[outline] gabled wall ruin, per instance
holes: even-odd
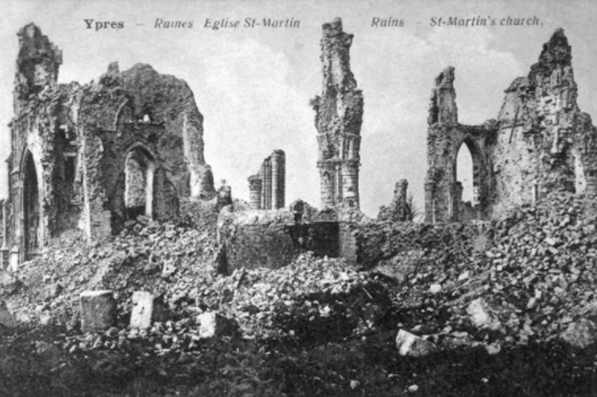
[[[586,190],[594,195],[597,189],[597,157],[596,130],[589,115],[580,111],[576,102],[577,90],[571,65],[571,49],[562,29],[558,29],[544,46],[538,61],[532,66],[528,76],[517,78],[506,91],[506,97],[496,120],[489,120],[479,127],[459,124],[453,84],[455,70],[449,66],[438,76],[433,90],[429,112],[427,145],[428,149],[428,170],[425,186],[425,222],[471,221],[488,219],[513,206],[532,202],[553,189],[580,193]],[[456,164],[458,152],[463,144],[469,148],[473,163],[473,202],[470,206],[462,202],[462,186],[456,174]]]
[[[15,116],[11,122],[11,153],[7,161],[10,174],[7,205],[8,243],[12,257],[11,262],[27,260],[36,256],[49,239],[68,229],[81,228],[90,239],[102,238],[118,230],[126,220],[142,214],[158,219],[168,219],[177,216],[179,197],[191,196],[208,198],[215,194],[211,171],[203,158],[202,117],[197,108],[191,90],[185,82],[172,76],[160,75],[149,66],[139,64],[124,72],[119,72],[117,64],[112,64],[98,82],[82,86],[76,83],[57,84],[59,66],[62,62],[62,54],[34,24],[29,24],[18,32],[20,48],[16,64],[14,99]]]
[[[343,32],[341,19],[337,18],[331,23],[324,24],[321,43],[323,70],[323,82],[322,95],[314,98],[311,103],[316,113],[315,123],[318,133],[319,156],[317,165],[320,171],[321,207],[332,206],[345,202],[354,207],[359,208],[360,133],[363,111],[363,96],[361,90],[357,90],[357,83],[350,69],[350,48],[354,35]]]

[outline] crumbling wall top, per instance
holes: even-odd
[[[539,57],[538,62],[531,66],[531,69],[528,76],[531,83],[532,84],[536,83],[538,75],[543,77],[550,76],[552,73],[558,66],[562,68],[567,66],[571,66],[572,55],[571,54],[571,47],[568,42],[568,40],[562,28],[558,28],[553,34],[548,42],[543,45],[543,49]]]
[[[17,35],[19,39],[19,51],[16,64],[15,89],[16,99],[26,99],[30,94],[38,93],[47,85],[52,85],[56,83],[58,76],[59,66],[62,62],[62,53],[41,31],[35,24],[31,23],[22,28]]]

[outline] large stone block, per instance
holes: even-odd
[[[83,332],[87,332],[102,331],[114,325],[116,321],[116,303],[112,290],[100,290],[98,291],[86,291],[80,294],[80,304],[81,328]]]
[[[140,291],[134,292],[132,297],[133,307],[131,315],[130,324],[131,328],[149,328],[153,322],[164,321],[168,318],[168,310],[161,296],[157,297],[148,292]]]
[[[135,291],[132,297],[133,307],[130,320],[130,326],[133,328],[147,328],[151,326],[154,309],[154,295],[148,292]]]
[[[17,326],[17,323],[14,317],[8,308],[5,301],[1,300],[0,301],[0,327],[2,327],[13,328]]]
[[[478,298],[470,303],[467,309],[467,313],[468,313],[473,324],[477,327],[482,329],[485,328],[492,330],[498,330],[501,324],[496,314],[487,303],[484,299]]]
[[[412,356],[417,357],[426,355],[435,350],[436,346],[432,343],[422,338],[403,330],[399,330],[396,339],[396,346],[401,356]]]
[[[235,325],[234,321],[223,316],[216,312],[212,311],[213,312],[206,312],[201,314],[197,317],[197,321],[199,324],[199,337],[205,339],[217,336],[228,335],[234,333]]]

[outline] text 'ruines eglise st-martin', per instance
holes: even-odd
[[[256,18],[250,17],[239,19],[225,17],[221,18],[214,18],[208,17],[200,21],[192,20],[169,20],[161,18],[155,18],[150,24],[140,23],[133,24],[137,26],[163,30],[177,29],[181,30],[197,28],[213,30],[230,30],[248,28],[268,28],[281,29],[288,28],[292,29],[301,28],[301,20],[293,17],[285,18]],[[477,16],[473,17],[441,16],[434,16],[429,19],[429,27],[489,27],[493,26],[500,27],[539,26],[543,24],[537,16],[523,16],[485,17]],[[84,19],[85,28],[90,30],[101,31],[120,30],[125,28],[128,24],[123,21]],[[406,19],[393,17],[376,17],[369,18],[367,24],[372,28],[400,28],[407,25]],[[415,22],[418,26],[422,22]]]

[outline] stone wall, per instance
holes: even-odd
[[[355,207],[359,207],[360,132],[363,112],[363,98],[361,90],[357,90],[357,83],[350,69],[350,58],[349,51],[352,43],[353,35],[343,32],[342,21],[338,18],[331,23],[324,24],[321,45],[323,69],[323,86],[321,95],[314,98],[311,103],[316,112],[315,123],[318,133],[319,156],[317,165],[320,171],[321,207],[335,206],[343,202],[351,202]]]
[[[352,231],[356,222],[346,218],[339,217],[337,213],[316,213],[311,215],[307,213],[298,218],[294,212],[287,210],[277,210],[261,211],[249,210],[251,211],[231,212],[222,211],[218,220],[218,242],[221,250],[220,271],[229,274],[237,268],[250,268],[263,267],[273,269],[289,265],[301,252],[312,251],[317,256],[342,257],[353,263],[356,259],[355,246]]]
[[[589,115],[581,112],[576,103],[577,89],[571,64],[571,49],[562,29],[558,29],[544,46],[538,61],[532,66],[529,75],[515,79],[506,92],[506,97],[496,120],[489,120],[479,127],[459,124],[453,84],[454,68],[446,68],[437,78],[432,92],[428,123],[428,170],[425,186],[425,221],[432,222],[486,220],[513,206],[532,202],[554,189],[580,193],[584,191],[594,195],[597,191],[597,155],[596,132]],[[456,174],[456,163],[458,152],[463,144],[467,145],[473,159],[473,202],[469,205],[462,203],[462,187]]]

